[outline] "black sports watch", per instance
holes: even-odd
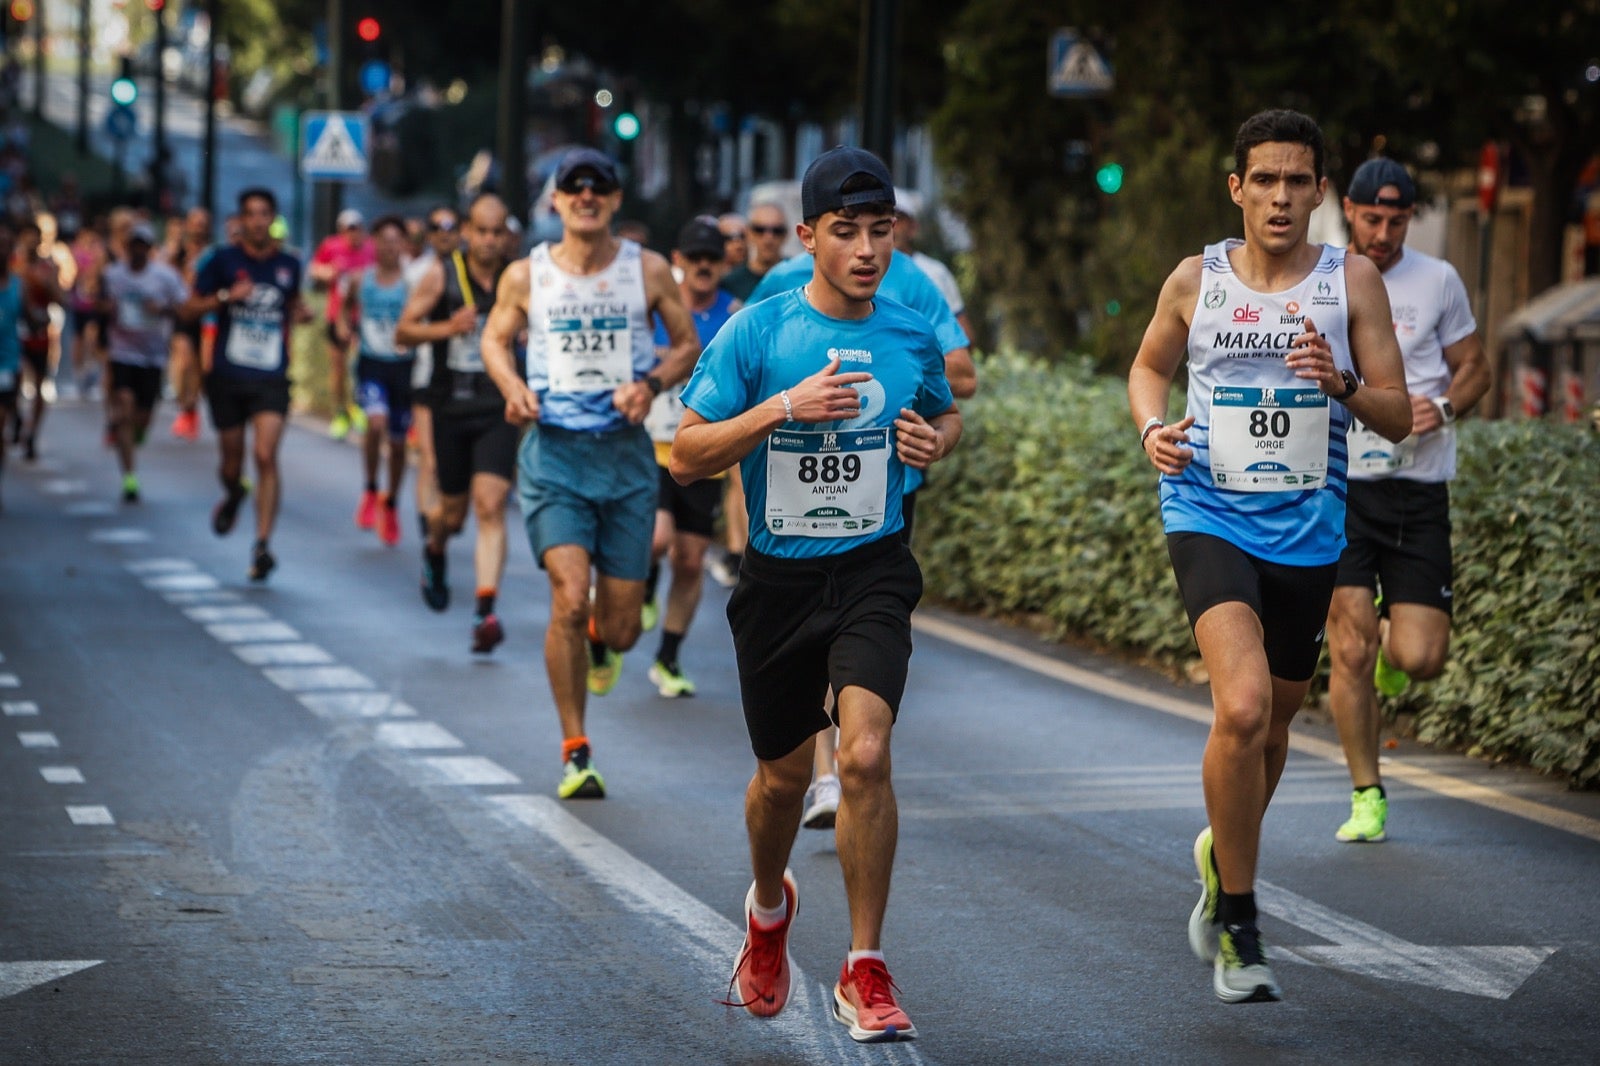
[[[643,379],[654,395],[659,396],[663,391],[664,385],[660,378],[653,374],[647,374]]]
[[[1342,402],[1352,397],[1358,390],[1360,383],[1358,378],[1349,370],[1341,370],[1340,374],[1345,386],[1345,391],[1332,397]]]

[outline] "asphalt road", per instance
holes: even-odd
[[[436,616],[419,601],[415,526],[395,550],[352,526],[360,479],[355,451],[304,425],[289,432],[278,570],[264,588],[246,582],[249,510],[230,539],[211,535],[215,449],[169,438],[165,411],[144,457],[145,502],[123,506],[93,405],[68,402],[52,412],[36,465],[9,459],[0,495],[0,1063],[990,1064],[1104,1062],[1594,1063],[1600,1043],[1600,795],[1567,793],[1557,782],[1403,744],[1389,754],[1391,841],[1340,846],[1332,833],[1348,810],[1348,782],[1326,723],[1302,728],[1266,828],[1260,900],[1284,1003],[1222,1006],[1184,940],[1197,887],[1189,847],[1204,819],[1198,771],[1208,715],[1200,693],[985,623],[925,612],[895,750],[902,829],[885,948],[921,1040],[891,1047],[857,1047],[828,1015],[829,989],[848,942],[842,885],[829,834],[803,831],[793,858],[802,901],[792,945],[801,973],[790,1009],[771,1022],[723,1006],[748,874],[740,802],[753,763],[743,733],[721,587],[711,585],[683,655],[701,695],[667,702],[644,679],[654,633],[628,659],[619,689],[591,707],[591,738],[612,794],[602,802],[557,802],[558,731],[540,660],[547,594],[516,523],[501,609],[509,640],[488,660],[469,655],[470,596]],[[456,542],[452,572],[469,574],[469,543]]]

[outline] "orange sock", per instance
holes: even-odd
[[[592,614],[588,619],[587,634],[587,638],[590,642],[598,644],[603,642],[596,625],[596,620]]]
[[[580,736],[563,739],[562,750],[562,762],[564,763],[569,760],[574,751],[588,745],[587,736]]]

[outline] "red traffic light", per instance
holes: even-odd
[[[369,43],[377,41],[381,34],[381,27],[377,18],[367,17],[359,20],[356,26],[356,32],[359,39]]]
[[[158,13],[164,10],[166,0],[145,0],[145,5],[150,11]]]

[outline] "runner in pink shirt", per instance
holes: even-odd
[[[340,212],[336,220],[336,232],[325,238],[315,251],[308,273],[316,287],[327,292],[326,331],[329,358],[330,388],[335,413],[330,425],[330,435],[336,439],[344,438],[353,426],[358,433],[365,431],[365,414],[349,400],[348,374],[352,336],[342,316],[343,278],[354,275],[375,262],[374,246],[365,229],[364,218],[360,211],[350,208]]]

